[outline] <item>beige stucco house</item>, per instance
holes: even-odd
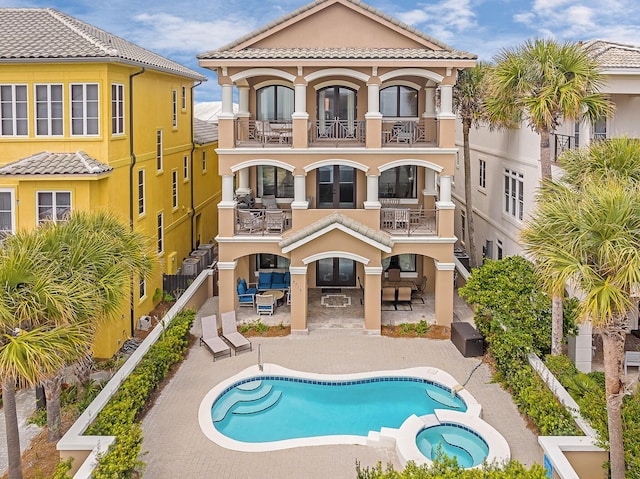
[[[290,292],[292,332],[307,331],[309,288],[363,288],[362,323],[366,332],[379,333],[381,320],[381,287],[389,265],[401,267],[401,280],[411,283],[427,276],[427,290],[435,293],[435,319],[443,325],[452,322],[454,259],[454,204],[450,193],[456,164],[455,117],[452,111],[452,88],[459,70],[475,65],[475,55],[458,51],[356,0],[315,1],[221,48],[198,56],[200,66],[216,71],[222,90],[222,111],[219,117],[219,173],[222,177],[222,200],[219,205],[219,291],[221,312],[238,307],[236,283],[241,277],[250,282],[268,279],[267,272],[283,273],[272,278]],[[238,113],[233,112],[234,95],[239,103]]]

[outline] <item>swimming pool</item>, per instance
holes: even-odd
[[[422,367],[401,370],[329,375],[296,371],[273,364],[265,364],[263,372],[253,366],[222,382],[209,391],[201,403],[199,411],[200,428],[208,438],[225,448],[242,451],[266,451],[313,445],[342,444],[371,444],[396,441],[395,433],[408,416],[430,414],[435,409],[448,407],[461,413],[470,409],[479,410],[479,404],[450,374],[436,368]],[[325,402],[345,410],[337,414],[335,409],[325,407]],[[298,388],[308,389],[305,397],[299,397]],[[451,389],[457,391],[452,398]]]
[[[472,430],[459,424],[451,423],[441,423],[424,429],[417,435],[416,440],[418,448],[423,455],[428,458],[434,460],[440,451],[446,456],[456,458],[459,465],[464,468],[469,468],[477,466],[483,463],[487,457],[489,452],[489,448],[486,442],[479,434]]]

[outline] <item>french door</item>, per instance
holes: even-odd
[[[317,208],[329,208],[354,209],[356,201],[356,170],[351,167],[339,165],[319,167],[317,175]]]
[[[326,258],[318,260],[317,268],[317,276],[316,280],[317,286],[355,286],[355,261],[344,258]]]

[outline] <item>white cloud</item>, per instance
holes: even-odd
[[[417,8],[405,11],[394,12],[394,16],[406,23],[422,30],[441,41],[448,42],[462,34],[467,33],[476,26],[475,14],[471,7],[471,0],[441,0],[436,2],[427,4],[419,3]]]

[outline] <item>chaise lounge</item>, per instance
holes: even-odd
[[[252,350],[252,343],[248,340],[240,333],[237,330],[236,314],[234,309],[234,311],[222,313],[222,337],[230,343],[234,350],[234,353],[237,355],[238,350],[242,350],[247,349]]]
[[[218,336],[217,321],[216,315],[212,315],[208,316],[201,317],[202,335],[200,339],[200,345],[205,344],[212,353],[214,362],[217,356],[231,356],[231,348]]]

